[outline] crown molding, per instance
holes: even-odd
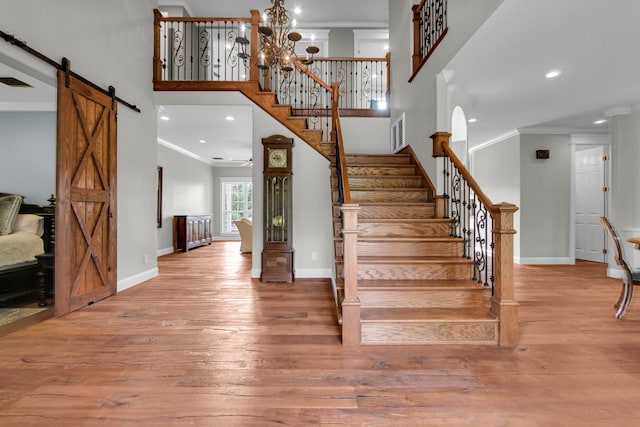
[[[468,150],[469,154],[479,150],[487,148],[490,146],[497,144],[520,134],[517,129],[508,132],[498,137],[485,142],[473,147]]]
[[[194,159],[202,162],[211,166],[215,166],[213,161],[198,155],[187,150],[174,144],[160,138],[157,138],[157,143],[165,147],[184,155]]]

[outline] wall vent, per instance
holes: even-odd
[[[391,153],[396,153],[397,152],[406,146],[405,129],[405,113],[401,113],[403,114],[393,123],[391,130],[392,133],[391,138]]]
[[[0,77],[0,83],[13,87],[32,87],[32,86],[18,79],[11,77]]]

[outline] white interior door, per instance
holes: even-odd
[[[607,262],[603,251],[606,246],[606,235],[599,221],[599,217],[605,214],[606,194],[602,189],[606,187],[605,146],[598,147],[577,151],[575,156],[576,208],[576,216],[575,220],[576,228],[576,259],[588,260],[598,262]]]

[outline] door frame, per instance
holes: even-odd
[[[577,146],[582,146],[586,145],[593,146],[604,146],[604,151],[609,161],[611,157],[611,146],[609,134],[570,134],[571,155],[570,194],[570,216],[569,239],[569,257],[574,265],[576,261],[576,249],[575,245],[576,235],[576,223],[575,219],[576,211],[576,199],[577,199],[575,178],[576,168],[576,158]],[[610,196],[611,169],[610,164],[605,170],[605,178],[607,189],[604,196],[605,199],[604,204],[605,216],[610,210]],[[605,238],[605,250],[608,246],[608,242]]]

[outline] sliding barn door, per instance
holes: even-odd
[[[57,175],[55,302],[57,315],[62,315],[107,297],[116,293],[116,145],[117,141],[116,104],[112,98],[59,70],[58,77],[57,149],[58,177]]]

